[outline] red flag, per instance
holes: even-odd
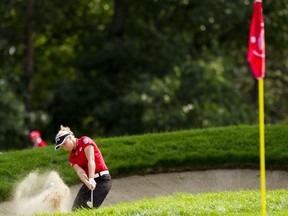
[[[248,54],[248,60],[250,64],[251,69],[256,79],[264,78],[265,76],[265,48],[264,27],[264,21],[262,11],[262,0],[255,0],[254,2],[254,6],[251,24],[250,29],[249,41]]]

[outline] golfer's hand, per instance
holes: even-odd
[[[94,178],[89,178],[88,182],[89,182],[92,188],[90,189],[94,190],[96,186],[96,182],[95,182]]]

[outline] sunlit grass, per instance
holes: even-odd
[[[153,216],[157,215],[164,216],[204,216],[208,215],[215,216],[227,216],[231,215],[236,216],[254,216],[261,215],[261,195],[259,191],[251,190],[243,190],[245,191],[233,192],[207,193],[197,194],[177,193],[171,196],[146,199],[130,203],[121,203],[114,206],[104,207],[94,210],[83,209],[76,212],[62,213],[52,214],[57,216],[82,216],[86,215],[117,216]],[[288,191],[284,190],[277,190],[273,191],[268,191],[266,196],[267,206],[267,215],[288,215]],[[36,214],[40,216],[46,216],[51,214]]]

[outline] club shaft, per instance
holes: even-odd
[[[91,198],[92,208],[93,206],[93,190],[91,190]]]

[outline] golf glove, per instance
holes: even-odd
[[[89,183],[92,185],[93,189],[94,190],[96,186],[96,182],[95,182],[94,178],[89,178]]]

